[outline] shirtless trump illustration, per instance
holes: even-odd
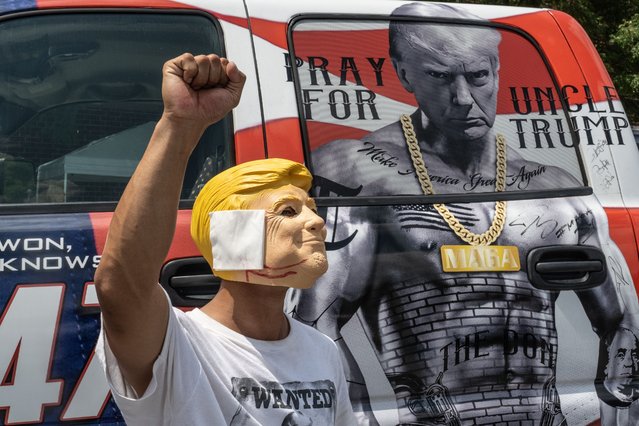
[[[332,267],[315,288],[293,293],[289,306],[298,318],[315,326],[338,342],[347,364],[351,398],[368,409],[363,375],[340,333],[342,326],[357,314],[386,377],[395,394],[400,425],[450,425],[496,423],[559,425],[565,423],[556,386],[557,334],[554,308],[560,292],[536,287],[528,277],[526,259],[533,248],[555,245],[596,246],[625,264],[620,252],[609,239],[605,213],[596,199],[592,196],[457,204],[410,204],[368,207],[341,207],[327,219],[333,223],[334,240],[349,242],[328,255]],[[473,18],[453,6],[414,2],[395,9],[389,28],[390,56],[402,88],[413,94],[418,108],[359,140],[335,140],[313,150],[310,156],[314,175],[330,185],[358,189],[358,196],[423,195],[513,190],[508,183],[523,170],[538,170],[525,189],[536,190],[577,187],[582,185],[564,169],[527,160],[507,145],[507,136],[495,129],[500,67],[500,31],[491,27],[427,23],[403,18],[436,16],[456,19]],[[632,283],[618,283],[611,272],[601,285],[575,292],[601,344],[600,377],[607,362],[609,346],[617,334],[636,329],[637,301]],[[636,399],[637,382],[609,377],[611,382],[597,388],[603,407],[627,405]],[[388,168],[360,153],[368,145],[386,153],[398,166]],[[553,229],[526,226],[533,222],[556,225]],[[482,401],[496,401],[499,406],[488,410]],[[491,185],[476,185],[478,178]]]

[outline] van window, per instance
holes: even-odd
[[[579,129],[573,128],[562,98],[567,96],[556,84],[539,50],[527,37],[517,32],[483,23],[433,22],[412,19],[372,20],[338,20],[307,17],[297,22],[292,29],[294,60],[287,56],[288,71],[297,73],[299,105],[304,118],[307,159],[319,183],[330,189],[331,195],[366,196],[439,194],[476,192],[553,190],[584,186],[585,181],[576,147]],[[427,175],[432,190],[428,193],[417,180],[418,174]],[[326,197],[326,190],[315,194]],[[410,156],[411,139],[415,147]],[[497,188],[501,173],[502,188]],[[500,163],[500,152],[505,154]]]
[[[202,15],[190,13],[152,13],[127,11],[104,13],[67,13],[24,16],[0,22],[0,204],[113,202],[118,200],[144,150],[162,110],[161,87],[161,68],[165,61],[184,52],[222,54],[221,37],[214,21]],[[222,122],[209,129],[190,160],[182,193],[182,199],[194,198],[202,181],[230,164],[230,123]]]

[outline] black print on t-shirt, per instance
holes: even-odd
[[[231,381],[232,385],[232,394],[246,411],[265,410],[279,410],[283,419],[282,426],[287,426],[315,424],[313,420],[326,419],[334,420],[336,391],[334,383],[329,380],[323,380],[308,382],[290,382],[282,383],[271,381],[258,381],[252,378],[243,378],[233,377]],[[241,420],[243,410],[238,410],[233,422],[240,420],[239,424],[244,424]]]

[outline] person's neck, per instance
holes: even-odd
[[[249,338],[271,341],[280,340],[286,337],[290,330],[289,322],[283,311],[284,301],[288,288],[228,281],[223,280],[217,294],[208,304],[201,308],[203,312],[223,325]]]

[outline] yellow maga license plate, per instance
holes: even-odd
[[[445,245],[441,247],[441,259],[444,272],[466,272],[489,271],[519,271],[521,267],[518,250],[517,246],[477,245],[479,246],[463,245]]]

